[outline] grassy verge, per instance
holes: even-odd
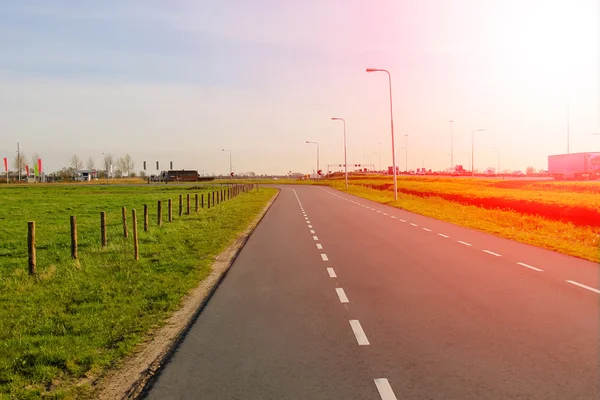
[[[249,192],[215,206],[195,212],[193,199],[191,215],[178,216],[178,196],[187,194],[208,194],[211,190],[204,187],[122,187],[33,185],[0,189],[1,202],[0,210],[0,301],[0,398],[36,399],[41,398],[83,398],[91,396],[90,385],[76,385],[86,378],[93,378],[114,365],[145,339],[149,330],[160,325],[169,314],[176,309],[182,297],[208,275],[213,259],[242,232],[274,194],[275,188]],[[120,210],[122,206],[138,209],[140,260],[134,262],[132,241],[123,237]],[[27,276],[27,220],[36,220],[38,271],[37,277]],[[69,215],[77,215],[79,240],[79,261],[70,259]],[[108,222],[108,247],[100,247],[99,211],[106,211]],[[150,206],[150,231],[144,233],[142,214],[144,203]],[[163,200],[164,227],[157,227],[156,200]],[[166,201],[173,198],[175,220],[169,224],[166,214]],[[131,229],[131,214],[128,210],[129,225]]]
[[[394,201],[393,192],[378,190],[357,185],[349,185],[348,193],[423,215],[529,244],[596,262],[600,261],[597,232],[592,227],[582,227],[562,222],[548,220],[538,216],[528,216],[511,210],[490,210],[475,206],[463,205],[437,197],[422,197],[400,193],[398,201]],[[330,182],[330,186],[342,191],[345,185],[341,182]]]

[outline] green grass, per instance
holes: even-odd
[[[530,216],[508,210],[490,210],[475,206],[463,205],[434,196],[425,198],[418,196],[399,193],[397,203],[393,197],[393,192],[379,190],[351,184],[347,192],[361,197],[416,213],[470,228],[541,247],[596,262],[600,261],[598,234],[594,228],[577,226],[568,223],[553,221],[537,216]],[[344,183],[332,181],[330,186],[339,190],[344,190]]]
[[[215,206],[194,211],[194,193],[209,193],[206,187],[162,186],[123,187],[117,186],[31,185],[0,188],[0,377],[0,398],[36,399],[41,397],[54,398],[92,397],[90,385],[74,385],[84,378],[94,377],[116,364],[144,339],[151,328],[158,326],[177,308],[183,296],[209,274],[212,260],[242,232],[277,190],[270,189],[249,192]],[[128,223],[131,230],[131,208],[138,211],[140,261],[133,260],[133,240],[123,238],[121,206],[127,206]],[[27,221],[36,221],[37,253],[37,277],[30,277],[27,272]],[[75,261],[70,258],[69,215],[77,215],[80,260]],[[102,248],[100,244],[99,211],[107,211],[108,233],[108,247]],[[150,232],[143,231],[143,204],[148,204],[150,211]],[[163,228],[157,226],[156,202],[163,199]],[[174,222],[168,223],[166,201],[173,198]],[[184,194],[184,215],[178,216],[178,194]],[[191,215],[185,215],[185,196],[191,194]]]

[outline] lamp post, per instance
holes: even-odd
[[[477,132],[485,131],[485,129],[478,129],[472,131],[472,142],[471,159],[471,163],[472,177],[473,179],[475,175],[474,174],[474,133]]]
[[[229,151],[229,172],[230,178],[232,178],[231,173],[232,175],[232,167],[231,154],[231,150],[226,149],[222,149],[223,152],[227,151],[228,153]]]
[[[451,151],[450,155],[451,159],[451,169],[455,168],[454,167],[453,156],[453,120],[449,120],[450,125],[451,137]]]
[[[499,174],[500,174],[500,167],[499,169],[500,161],[500,151],[499,147],[493,147],[492,149],[498,150],[497,151],[497,169],[496,173]]]
[[[392,143],[392,162],[394,182],[394,198],[396,202],[398,199],[397,180],[397,176],[395,155],[394,132],[393,117],[392,94],[391,75],[388,70],[383,69],[371,68],[367,68],[366,72],[370,73],[371,72],[384,72],[388,74],[389,82],[390,106],[391,135]]]
[[[107,185],[108,183],[108,164],[105,163],[106,171],[105,169],[106,180]],[[105,154],[103,151],[102,155],[104,156]]]
[[[319,180],[319,144],[318,142],[310,141],[306,141],[307,144],[316,144],[317,146],[317,168],[316,172],[317,178],[317,183]]]
[[[408,172],[408,158],[407,154],[408,148],[408,134],[405,134],[405,155],[406,169],[407,174]]]
[[[381,142],[379,142],[379,169],[380,173],[382,169],[382,161],[381,146]]]
[[[348,190],[348,179],[347,166],[346,145],[346,122],[343,118],[335,117],[334,117],[330,119],[332,120],[339,121],[343,121],[344,137],[344,158],[345,178],[345,189]]]

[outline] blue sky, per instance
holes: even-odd
[[[18,140],[25,154],[40,153],[49,171],[65,166],[73,153],[100,164],[102,153],[131,154],[140,169],[143,161],[174,161],[175,166],[220,174],[228,172],[228,156],[220,149],[231,148],[235,172],[284,173],[290,170],[308,172],[315,166],[314,147],[305,144],[306,139],[320,142],[322,168],[343,161],[341,126],[329,120],[333,115],[347,118],[348,162],[372,162],[379,168],[380,152],[383,166],[391,165],[387,80],[383,74],[365,74],[365,67],[387,68],[392,72],[398,163],[405,166],[405,134],[409,134],[408,168],[425,166],[439,170],[450,166],[450,119],[454,119],[454,162],[468,165],[472,129],[487,129],[476,137],[476,168],[496,166],[496,147],[500,147],[501,169],[545,168],[547,155],[566,152],[566,107],[570,104],[571,151],[600,151],[600,122],[598,114],[598,23],[600,16],[596,1],[552,2],[537,0],[472,0],[403,2],[342,0],[286,2],[272,0],[246,1],[0,1],[0,157],[13,157]]]

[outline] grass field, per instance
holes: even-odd
[[[97,376],[115,364],[146,338],[147,332],[153,327],[159,326],[169,313],[176,309],[183,295],[208,275],[213,258],[242,232],[277,190],[271,188],[255,190],[207,209],[194,210],[194,193],[207,195],[210,189],[204,186],[162,185],[156,186],[44,185],[12,186],[0,187],[0,324],[0,398],[36,399],[41,397],[54,398],[88,397],[92,396],[90,386],[74,384]],[[123,237],[121,206],[127,206],[129,227],[131,228],[131,208],[138,211],[140,261],[134,261],[132,239]],[[27,272],[27,221],[36,221],[37,251],[37,277],[30,277]],[[70,256],[69,215],[78,217],[79,260],[72,260]],[[108,247],[100,247],[100,211],[107,211],[108,233]],[[150,209],[150,232],[143,231],[143,204],[148,204]],[[163,199],[163,227],[157,227],[156,202]],[[173,199],[174,222],[168,223],[166,200]],[[188,192],[192,195],[191,215],[185,215],[185,196]],[[184,215],[178,216],[178,194],[184,194]]]

